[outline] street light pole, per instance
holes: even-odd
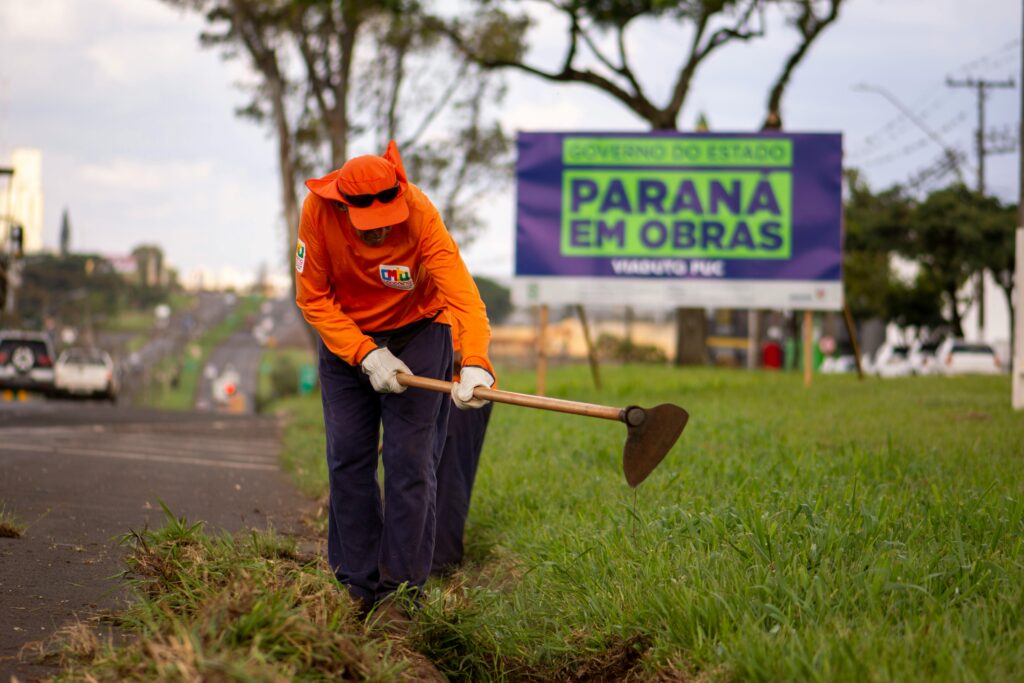
[[[1012,399],[1012,407],[1016,410],[1024,409],[1024,50],[1022,50],[1021,75],[1021,105],[1020,136],[1018,140],[1019,170],[1018,225],[1016,232],[1015,256],[1014,307],[1014,331],[1011,337],[1013,341],[1011,371]],[[1024,37],[1024,11],[1022,11],[1022,37]]]
[[[0,244],[0,266],[2,266],[3,290],[3,296],[0,300],[0,319],[14,312],[14,289],[17,285],[20,273],[17,272],[17,257],[14,252],[12,240],[12,227],[14,223],[11,213],[11,188],[13,184],[14,167],[0,167],[0,176],[6,176],[8,181],[7,188],[7,200],[4,205],[2,215],[5,227]]]

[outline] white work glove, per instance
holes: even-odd
[[[412,374],[410,369],[386,347],[379,347],[366,355],[361,362],[361,367],[364,373],[368,375],[374,390],[380,393],[403,393],[407,388],[397,381],[396,374],[400,372]]]
[[[453,384],[451,395],[456,407],[462,410],[478,409],[490,402],[488,400],[473,398],[473,391],[477,386],[489,387],[493,386],[495,379],[487,370],[478,366],[462,366],[460,373],[460,381]]]

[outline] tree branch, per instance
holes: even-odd
[[[429,125],[445,108],[460,86],[468,70],[469,61],[462,61],[458,72],[450,82],[444,93],[436,100],[433,107],[426,113],[413,133],[403,141],[399,148],[411,147],[416,144]]]
[[[759,6],[759,0],[749,0],[747,6],[741,13],[739,18],[732,26],[721,28],[711,35],[706,44],[701,48],[701,42],[712,16],[716,11],[702,6],[691,47],[689,58],[679,73],[670,102],[663,111],[665,128],[674,128],[680,111],[688,93],[694,75],[698,66],[717,48],[733,40],[746,40],[763,35],[763,26],[755,30],[745,30],[753,13]]]
[[[801,12],[795,22],[802,38],[799,44],[790,55],[770,91],[763,128],[781,128],[781,101],[794,70],[806,55],[811,45],[827,26],[833,23],[838,17],[838,12],[843,0],[829,0],[829,12],[819,20],[814,8],[815,0],[800,0]]]
[[[602,90],[624,104],[643,118],[652,123],[659,118],[661,112],[641,93],[630,93],[608,78],[589,70],[580,71],[571,67],[571,61],[576,49],[576,40],[574,32],[569,51],[561,70],[549,72],[514,59],[488,57],[475,52],[457,29],[443,24],[440,29],[466,58],[486,69],[508,68],[515,69],[552,82],[577,82],[591,85]]]

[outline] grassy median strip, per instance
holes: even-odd
[[[405,640],[451,680],[916,680],[1014,680],[1024,665],[1024,422],[1010,410],[1008,378],[910,378],[888,381],[823,375],[807,390],[796,375],[640,366],[605,368],[606,390],[593,391],[585,368],[558,368],[548,376],[549,395],[614,405],[676,403],[691,411],[691,424],[664,463],[636,490],[628,489],[621,474],[622,424],[509,406],[496,406],[483,454],[467,535],[470,562],[445,581],[432,581],[415,627]],[[375,673],[414,659],[387,659],[388,645],[349,627],[347,607],[321,560],[297,560],[280,538],[206,539],[180,522],[152,535],[137,535],[133,568],[149,579],[132,625],[142,633],[130,674],[155,679],[171,659],[160,648],[173,647],[192,666],[247,667],[237,678],[318,680],[328,660]],[[318,396],[314,395],[280,404],[293,418],[285,437],[285,462],[309,494],[323,496],[326,483]],[[529,374],[502,373],[504,388],[532,392]],[[338,639],[373,653],[353,660]],[[326,643],[292,645],[286,632]]]
[[[156,388],[157,393],[152,402],[153,407],[172,410],[191,410],[195,404],[197,388],[200,374],[211,352],[223,343],[243,325],[247,318],[258,311],[261,300],[258,296],[239,297],[237,305],[222,322],[212,328],[196,341],[187,345],[179,358],[164,360],[154,374],[158,377],[176,377],[175,381],[161,382]]]

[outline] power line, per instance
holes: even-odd
[[[974,69],[983,68],[988,69],[995,65],[1000,65],[1018,57],[1015,50],[1020,48],[1021,43],[1021,39],[1013,39],[994,51],[965,63],[953,69],[953,72],[967,73]]]
[[[949,164],[956,174],[958,179],[962,181],[961,160],[960,155],[954,150],[933,130],[919,117],[911,111],[891,93],[887,90],[879,86],[867,84],[854,85],[854,89],[871,92],[881,95],[897,108],[943,150]]]
[[[877,151],[878,146],[892,144],[913,129],[911,121],[902,113],[887,121],[860,140],[848,155],[852,157],[863,155],[869,151]],[[951,69],[950,73],[957,75],[968,75],[977,69],[993,70],[1016,59],[1021,46],[1021,39],[1014,39],[1008,41],[994,50],[963,63]],[[942,105],[950,101],[945,83],[938,82],[913,101],[907,108],[915,113],[918,120],[925,122],[940,109]]]
[[[924,136],[894,151],[864,160],[858,160],[869,152],[878,152],[874,148],[848,154],[850,161],[862,166],[879,165],[903,158],[927,146],[931,140],[928,136]],[[952,119],[937,129],[936,133],[940,136],[954,129],[966,120],[967,116],[966,111],[961,111]]]

